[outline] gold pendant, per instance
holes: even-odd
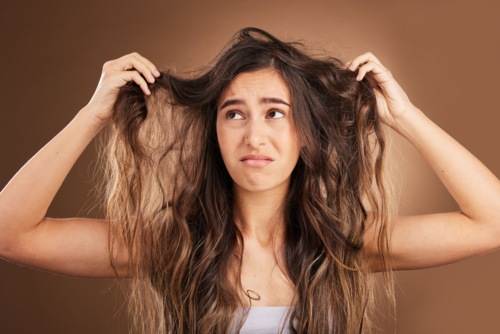
[[[261,298],[260,295],[255,292],[251,290],[247,290],[247,292],[245,293],[249,299],[258,300],[262,299]],[[249,294],[249,292],[251,292],[257,296],[257,298],[251,297]]]

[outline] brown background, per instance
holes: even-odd
[[[256,26],[287,40],[302,39],[346,60],[368,51],[373,52],[392,73],[415,105],[483,162],[500,177],[499,132],[500,111],[498,107],[500,39],[500,7],[496,1],[375,1],[371,0],[341,1],[270,0],[190,1],[61,1],[1,2],[1,59],[2,75],[0,94],[0,184],[2,188],[29,159],[62,129],[90,99],[97,85],[104,62],[134,51],[141,53],[159,67],[173,67],[182,70],[201,65],[209,61],[239,28]],[[441,267],[397,273],[398,314],[396,325],[381,319],[385,333],[499,333],[498,320],[500,293],[500,251]],[[70,278],[24,267],[0,260],[0,333],[127,333],[126,317],[119,307],[121,300],[112,280],[97,280]],[[400,215],[413,215],[460,210],[457,205],[426,162],[405,139],[395,136],[394,163],[399,164],[402,191]],[[92,199],[92,178],[96,161],[95,145],[91,143],[74,166],[48,210],[49,217],[99,216]]]

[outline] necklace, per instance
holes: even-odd
[[[254,300],[259,300],[261,299],[260,295],[256,293],[257,292],[251,290],[247,290],[246,293],[245,293],[248,298]],[[257,296],[257,298],[250,296],[249,292],[251,292]]]

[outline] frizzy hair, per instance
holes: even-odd
[[[280,268],[293,285],[294,301],[286,319],[293,333],[368,333],[374,329],[375,283],[370,268],[374,255],[363,253],[363,239],[369,227],[375,229],[374,240],[379,251],[377,257],[382,265],[385,291],[394,305],[394,280],[389,258],[389,222],[396,209],[386,166],[387,136],[378,115],[375,91],[383,93],[369,71],[361,82],[356,80],[356,73],[341,67],[345,64],[334,56],[312,57],[300,42],[284,42],[258,28],[246,28],[237,32],[215,59],[203,68],[181,75],[173,74],[166,68],[150,87],[151,95],[145,95],[137,84],[129,82],[120,89],[111,120],[100,135],[99,165],[103,173],[98,187],[109,226],[109,256],[119,282],[114,247],[117,237],[125,244],[128,257],[127,299],[132,331],[148,334],[179,333],[217,334],[230,333],[233,324],[239,331],[250,309],[240,299],[243,236],[234,222],[232,180],[222,160],[216,133],[217,100],[238,73],[269,70],[279,74],[289,88],[294,122],[298,137],[304,145],[291,176],[289,190],[279,210],[286,228],[282,254],[284,266]],[[235,263],[237,280],[231,281],[229,273]],[[373,213],[373,224],[367,224],[369,211]]]

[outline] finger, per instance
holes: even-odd
[[[125,71],[134,69],[143,74],[144,76],[149,82],[154,83],[155,79],[152,71],[147,64],[142,61],[142,56],[135,52],[124,56],[118,59],[114,67],[114,68],[118,70]]]
[[[148,59],[137,53],[136,56],[141,60],[150,68],[151,72],[154,76],[160,76],[160,74],[155,65],[150,61]]]
[[[348,62],[349,69],[353,70],[353,72],[357,68],[362,64],[372,61],[376,63],[383,68],[385,68],[382,64],[377,57],[374,56],[371,52],[367,52],[357,57],[351,61]]]
[[[358,74],[356,78],[358,81],[362,80],[367,72],[372,71],[376,74],[383,72],[384,69],[377,63],[373,61],[370,61],[360,67],[358,71]]]
[[[136,53],[132,53],[127,64],[127,66],[129,66],[136,69],[141,73],[143,74],[145,78],[147,78],[149,82],[153,83],[155,82],[155,78],[153,73],[153,69],[150,68],[148,64],[143,61],[144,57],[143,57]]]
[[[150,95],[151,93],[149,89],[148,88],[148,84],[144,79],[139,73],[140,72],[133,70],[135,71],[119,71],[118,74],[122,80],[123,79],[126,82],[133,81],[140,86],[143,91],[146,95]]]

